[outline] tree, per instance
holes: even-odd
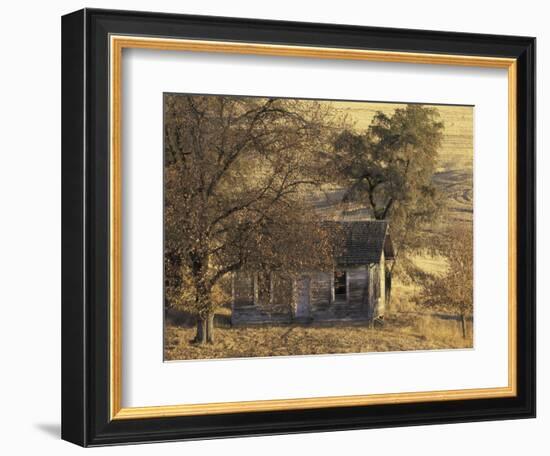
[[[346,129],[335,139],[332,160],[338,182],[344,187],[343,202],[359,202],[369,208],[374,218],[389,220],[396,261],[392,263],[387,272],[387,283],[390,284],[394,269],[398,264],[405,277],[416,267],[410,257],[412,252],[430,247],[429,234],[423,228],[434,221],[440,212],[443,202],[432,180],[437,165],[438,151],[441,144],[443,127],[437,109],[416,105],[408,105],[404,108],[396,109],[392,115],[377,112],[367,131],[360,134]],[[388,305],[391,291],[387,289]]]
[[[219,301],[213,298],[220,280],[233,272],[243,269],[296,271],[309,267],[320,267],[331,261],[332,243],[306,201],[306,188],[319,185],[315,164],[315,152],[327,144],[325,124],[334,121],[334,116],[327,107],[315,102],[267,98],[208,96],[167,95],[165,101],[165,264],[167,282],[167,297],[182,304],[197,317],[196,343],[212,342],[214,335],[214,313]]]
[[[455,313],[460,317],[463,335],[466,339],[466,317],[472,315],[473,311],[473,241],[472,230],[464,227],[454,227],[440,239],[439,249],[446,258],[448,263],[447,271],[441,275],[424,273],[422,278],[419,282],[423,288],[418,302],[425,306],[445,310]]]

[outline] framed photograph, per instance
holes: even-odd
[[[535,38],[85,9],[62,18],[62,438],[82,446],[535,417]]]

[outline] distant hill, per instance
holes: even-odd
[[[472,168],[457,170],[457,169],[439,172],[434,175],[433,180],[436,185],[446,196],[447,202],[451,217],[453,222],[461,222],[472,223],[473,219],[473,177]]]

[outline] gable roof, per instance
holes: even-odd
[[[343,233],[343,237],[341,246],[336,253],[336,261],[340,266],[362,265],[379,262],[383,250],[387,259],[393,259],[393,247],[387,234],[388,226],[388,222],[381,220],[370,220],[368,221],[343,221],[325,222],[326,226],[334,233]]]

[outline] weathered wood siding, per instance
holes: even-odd
[[[279,322],[290,322],[292,318],[292,290],[291,281],[274,273],[265,274],[238,272],[233,275],[233,292],[234,296],[232,310],[232,324]]]
[[[366,291],[367,293],[368,283],[368,275],[366,266],[361,268],[347,270],[347,274],[348,290],[347,294],[348,306],[360,309],[363,304],[363,298]]]
[[[383,315],[384,309],[384,305],[383,298],[385,294],[385,290],[382,281],[384,278],[384,268],[379,264],[375,264],[369,267],[369,282],[373,285],[369,287],[368,300],[368,307],[367,311],[370,319],[379,317],[379,316]]]
[[[376,318],[384,314],[385,302],[385,268],[383,254],[380,263],[369,265],[369,286],[366,303],[366,308],[369,320],[370,319]]]
[[[384,253],[382,250],[381,260],[379,266],[378,264],[379,270],[379,276],[378,280],[380,292],[379,293],[379,297],[375,309],[375,316],[384,315],[386,302],[386,290],[385,277],[386,279],[385,268],[386,270]]]
[[[341,299],[337,299],[333,306],[333,319],[358,320],[363,320],[368,318],[365,307],[365,296],[368,296],[369,280],[367,266],[360,266],[362,267],[346,268],[347,295],[345,300]]]
[[[233,280],[233,307],[236,308],[253,305],[254,303],[254,287],[253,274],[243,273],[239,273],[234,275]]]
[[[330,306],[332,294],[331,283],[331,274],[329,273],[318,272],[308,274],[310,278],[310,305],[311,313],[314,317],[316,313],[326,311],[329,306]]]
[[[276,274],[272,274],[272,291],[273,295],[272,297],[273,303],[278,303],[290,309],[292,308],[294,300],[292,279],[289,275]]]
[[[364,266],[350,267],[346,269],[347,296],[334,296],[334,272],[309,272],[291,278],[288,274],[272,273],[262,277],[255,273],[235,273],[233,280],[233,291],[234,295],[232,315],[232,322],[236,324],[282,322],[289,322],[298,317],[310,321],[345,320],[370,320],[384,313],[385,288],[384,279],[384,263],[382,258],[381,263]],[[300,299],[307,301],[307,309],[304,313],[303,305],[297,315],[297,304]],[[267,287],[265,280],[269,281]]]

